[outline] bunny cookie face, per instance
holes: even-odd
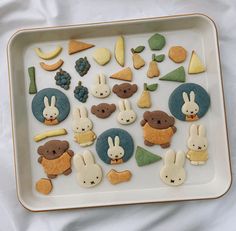
[[[174,90],[171,94],[169,98],[168,104],[171,114],[176,118],[182,121],[186,121],[189,122],[198,120],[206,114],[210,106],[210,97],[204,88],[197,84],[191,83],[186,83],[182,84]]]
[[[108,155],[111,160],[111,164],[114,164],[123,163],[122,157],[124,156],[124,150],[120,145],[120,141],[119,136],[115,136],[115,143],[113,143],[113,141],[111,137],[108,137],[108,140],[109,148],[107,152]]]
[[[188,145],[189,150],[187,153],[187,157],[191,162],[191,164],[196,165],[203,164],[207,161],[208,157],[207,146],[208,148],[208,140],[207,142],[205,127],[202,125],[196,126],[198,125],[193,124],[190,128],[190,135],[187,142],[187,147]]]
[[[136,121],[136,116],[135,112],[131,109],[131,105],[129,101],[127,100],[121,100],[119,103],[119,109],[120,111],[118,115],[117,119],[120,124],[125,125],[131,124]]]
[[[95,163],[94,158],[91,152],[87,150],[83,153],[82,157],[80,154],[76,154],[73,159],[74,165],[77,171],[77,180],[81,187],[87,187],[85,188],[93,187],[95,186],[101,182],[103,176],[101,167],[97,164]]]
[[[46,125],[55,125],[59,123],[65,119],[68,115],[70,111],[70,105],[67,96],[59,90],[51,88],[47,88],[38,92],[33,98],[31,108],[32,106],[32,111],[37,120],[38,120]]]
[[[94,85],[92,85],[91,91],[92,95],[98,98],[105,98],[109,96],[110,94],[110,88],[108,84],[106,84],[106,80],[104,75],[100,74],[101,75],[96,76],[96,80]]]
[[[186,121],[193,121],[198,120],[198,118],[197,114],[199,111],[199,107],[197,103],[195,101],[195,95],[194,91],[191,91],[190,94],[190,100],[187,93],[185,92],[183,92],[183,97],[184,103],[181,109],[182,113],[186,115]]]
[[[74,110],[73,115],[73,130],[75,134],[74,136],[74,140],[82,146],[87,146],[93,144],[93,143],[96,138],[96,134],[92,131],[93,125],[92,121],[88,118],[87,111],[87,109],[83,106],[80,107]]]
[[[51,104],[49,104],[49,101],[47,96],[45,96],[44,99],[44,103],[45,107],[43,111],[43,115],[45,119],[44,123],[48,125],[51,125],[58,124],[58,120],[56,119],[59,114],[59,110],[57,109],[55,105],[56,103],[56,97],[54,96],[51,97]]]
[[[176,186],[180,185],[185,181],[186,177],[186,175],[184,167],[185,160],[185,156],[184,152],[180,151],[175,154],[175,152],[171,149],[166,152],[164,160],[164,165],[161,170],[160,173],[160,177],[163,182],[168,185],[172,186]]]
[[[126,131],[122,129],[117,128],[113,128],[105,131],[101,134],[99,136],[96,143],[96,151],[101,160],[108,164],[120,164],[129,160],[133,154],[134,150],[134,143],[132,138],[130,134]]]

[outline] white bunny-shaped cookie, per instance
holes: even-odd
[[[109,96],[110,94],[110,88],[108,84],[106,82],[105,76],[102,74],[100,74],[96,76],[96,79],[94,85],[92,85],[91,90],[92,95],[98,98],[105,98]]]
[[[45,119],[44,122],[44,124],[49,125],[54,125],[59,123],[58,119],[57,121],[57,116],[59,115],[59,111],[57,107],[55,106],[56,102],[56,97],[54,96],[52,96],[50,102],[51,100],[51,104],[49,104],[49,100],[47,96],[45,96],[44,99],[44,105],[45,107],[43,111],[43,115]]]
[[[182,151],[178,151],[177,154],[171,149],[167,151],[164,158],[164,166],[161,168],[160,175],[161,180],[166,184],[172,186],[176,186],[180,185],[185,181],[186,177],[186,173],[184,168],[185,158],[185,153]]]
[[[205,164],[205,163],[208,159],[208,154],[207,150],[208,144],[208,140],[207,142],[205,127],[202,125],[196,126],[198,125],[192,124],[190,128],[190,135],[187,142],[187,145],[189,149],[187,153],[187,157],[193,165],[198,165]]]
[[[100,183],[103,177],[102,170],[102,169],[96,162],[95,164],[94,158],[91,152],[87,150],[85,150],[83,154],[84,155],[76,154],[73,158],[73,162],[75,167],[77,171],[77,180],[80,185],[80,186],[88,188],[91,187],[93,187]]]
[[[92,131],[93,125],[92,121],[88,118],[87,111],[87,110],[84,106],[80,106],[80,107],[75,109],[73,113],[73,130],[75,134],[74,135],[74,140],[82,146],[88,146],[92,144],[96,138],[96,134]]]
[[[191,91],[190,94],[190,100],[187,93],[185,92],[183,92],[183,96],[184,104],[182,106],[181,110],[184,115],[185,113],[186,118],[184,119],[187,121],[195,121],[199,119],[197,115],[197,114],[199,111],[199,107],[197,103],[195,101],[195,95],[194,91]]]
[[[131,123],[135,122],[136,118],[136,113],[132,110],[130,102],[126,99],[125,100],[121,100],[119,103],[119,109],[120,111],[118,115],[117,119],[120,124],[124,125],[133,124]]]
[[[113,143],[113,141],[111,137],[108,137],[108,140],[109,148],[107,152],[107,154],[111,160],[110,164],[118,164],[123,163],[123,159],[122,158],[124,155],[124,150],[120,145],[120,141],[119,136],[115,136],[115,143]]]

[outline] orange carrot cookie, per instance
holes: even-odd
[[[168,55],[170,59],[176,63],[181,63],[185,61],[187,55],[187,51],[181,46],[174,46],[170,48],[169,51]]]

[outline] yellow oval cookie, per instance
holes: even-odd
[[[110,61],[111,57],[111,52],[106,48],[97,48],[93,54],[93,57],[96,62],[100,65],[102,65],[102,66],[106,64]]]

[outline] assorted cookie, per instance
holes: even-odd
[[[126,98],[130,98],[133,94],[137,92],[138,88],[139,87],[135,84],[125,83],[121,83],[123,84],[118,84],[114,85],[112,89],[113,93],[114,93],[119,97],[124,99]]]
[[[73,125],[74,137],[74,141],[78,143],[79,145],[83,147],[88,146],[93,144],[96,138],[96,134],[93,131],[93,123],[88,117],[87,110],[84,106],[80,106],[73,111]]]
[[[103,177],[102,169],[95,161],[93,155],[90,151],[86,150],[83,153],[83,155],[77,154],[75,155],[73,159],[73,163],[76,169],[76,177],[79,185],[82,187],[88,188],[93,187],[97,185],[102,181]]]
[[[68,99],[66,95],[62,92],[56,89],[52,88],[47,88],[38,92],[33,98],[31,106],[33,114],[37,120],[45,124],[46,125],[55,125],[66,119],[70,111],[70,104]]]
[[[134,150],[134,144],[132,136],[126,131],[122,129],[116,128],[112,128],[105,131],[97,138],[96,145],[96,151],[101,160],[107,164],[111,164],[112,165],[116,164],[120,164],[127,161],[132,157]]]
[[[115,104],[101,103],[97,105],[93,105],[91,108],[91,113],[95,115],[97,117],[103,119],[107,118],[116,110],[116,106]]]
[[[198,120],[206,114],[210,105],[210,97],[204,88],[197,84],[191,83],[185,83],[176,88],[169,97],[168,106],[173,117],[160,110],[147,111],[143,113],[143,118],[140,123],[143,134],[144,144],[150,147],[158,144],[162,149],[170,147],[172,139],[177,130],[175,126],[175,119],[191,122]],[[40,178],[35,185],[35,190],[42,194],[47,195],[53,190],[52,180],[59,175],[69,175],[72,171],[71,160],[76,170],[76,176],[78,183],[81,187],[88,188],[98,185],[103,180],[103,172],[101,166],[95,162],[93,154],[88,150],[83,151],[82,155],[78,154],[74,155],[73,151],[69,149],[69,142],[60,140],[50,140],[39,146],[37,151],[40,156],[38,161],[42,166],[47,178]],[[127,162],[132,156],[134,152],[134,141],[130,133],[120,128],[111,128],[106,130],[97,137],[93,130],[93,122],[89,119],[86,107],[80,104],[73,112],[73,120],[72,127],[74,134],[74,140],[81,148],[95,144],[97,156],[105,163],[113,166]],[[208,144],[205,125],[192,124],[187,142],[188,152],[180,151],[176,153],[171,149],[166,152],[163,158],[164,164],[160,171],[160,179],[169,186],[177,186],[183,184],[186,179],[186,173],[184,168],[185,158],[189,159],[191,165],[204,165],[208,159]],[[29,94],[35,94],[31,105],[33,114],[37,120],[46,125],[56,125],[65,120],[70,111],[70,104],[66,95],[58,89],[50,88],[42,89],[38,93],[35,78],[35,67],[31,65],[28,69],[29,81]],[[128,98],[134,97],[138,89],[138,85],[134,83],[127,83],[133,81],[133,73],[131,67],[125,67],[125,41],[123,36],[118,36],[115,42],[114,55],[116,61],[123,69],[108,76],[114,81],[119,80],[128,82],[113,85],[112,92],[121,99],[118,103],[117,122],[122,125],[129,125],[135,123],[137,116]],[[86,103],[90,93],[99,100],[103,100],[111,94],[111,89],[106,81],[106,77],[101,73],[96,76],[94,82],[89,89],[79,81],[73,92],[76,99],[82,103]],[[54,71],[60,69],[55,75],[55,84],[65,90],[69,90],[71,83],[71,74],[60,68],[65,61],[60,59],[50,64],[40,61],[40,66],[47,71]],[[163,157],[137,145],[135,156],[136,163],[140,167],[149,165],[160,161]],[[111,116],[116,110],[116,102],[102,102],[90,108],[91,113],[99,119],[105,119]],[[141,109],[152,107],[151,91],[157,91],[158,83],[144,83],[143,91],[138,98],[137,105]],[[133,175],[130,170],[119,171],[112,168],[106,175],[108,181],[113,185],[129,181]],[[149,80],[160,75],[159,63],[164,62],[165,54],[160,54],[152,54],[152,59],[149,63],[146,73]],[[168,53],[168,58],[177,64],[185,62],[188,51],[183,46],[170,46]],[[197,53],[193,49],[188,67],[188,74],[195,74],[205,72],[206,68]],[[180,66],[159,78],[163,81],[186,82],[185,66]],[[96,63],[103,66],[110,62],[112,56],[110,50],[104,47],[95,49],[92,56]],[[153,51],[159,51],[163,49],[166,43],[165,36],[155,32],[148,40],[149,48]],[[72,39],[68,45],[68,54],[71,55],[94,47],[96,45]],[[42,132],[33,137],[34,142],[39,142],[45,139],[68,134],[64,127]],[[131,49],[132,55],[133,67],[137,70],[145,66],[145,62],[141,55],[145,48],[143,45]],[[87,74],[91,67],[86,55],[76,60],[75,69],[81,77]],[[59,56],[63,47],[57,46],[54,50],[46,53],[39,48],[34,48],[37,55],[40,59],[49,60]]]
[[[105,98],[109,96],[110,94],[110,88],[108,84],[106,83],[106,79],[104,75],[102,74],[100,74],[96,76],[95,82],[92,86],[91,88],[91,92],[94,97],[101,98]]]
[[[186,172],[184,168],[185,160],[185,153],[182,151],[180,151],[176,153],[175,152],[174,150],[170,149],[165,154],[164,160],[164,164],[162,168],[161,167],[160,176],[161,180],[166,184],[170,186],[177,186],[183,184],[186,179]]]
[[[198,120],[206,114],[210,106],[210,98],[208,94],[204,88],[197,84],[191,83],[185,83],[176,88],[170,95],[168,103],[171,114],[176,118],[182,121],[186,121],[190,122]]]
[[[144,144],[148,146],[159,145],[163,148],[168,148],[170,145],[172,136],[176,133],[177,128],[174,126],[175,122],[175,121],[174,117],[169,116],[168,114],[162,111],[146,111],[143,115],[143,119],[140,123],[143,129]]]

